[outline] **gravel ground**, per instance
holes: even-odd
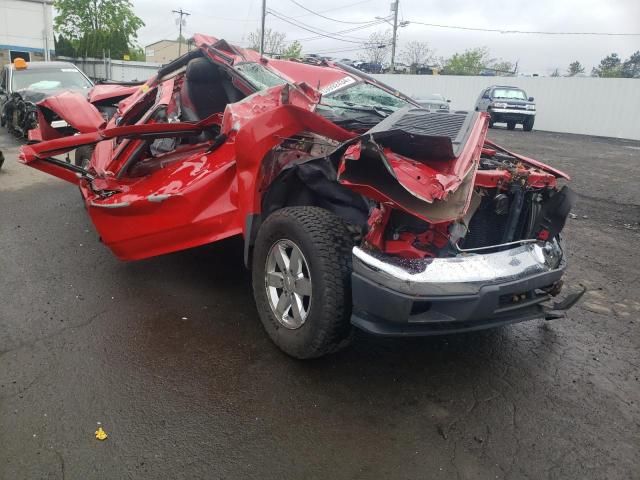
[[[412,340],[383,340],[360,334],[350,350],[317,361],[299,362],[282,355],[267,339],[259,323],[249,288],[250,278],[242,266],[242,244],[236,240],[135,263],[120,263],[99,243],[75,188],[16,163],[16,141],[1,133],[0,146],[7,158],[0,176],[0,479],[194,478],[309,478],[608,479],[640,478],[640,271],[640,193],[640,142],[537,132],[494,130],[489,135],[500,143],[570,172],[580,199],[565,232],[571,249],[567,285],[582,283],[591,290],[567,318],[550,322],[534,321],[480,333]],[[110,437],[102,443],[93,437],[99,421]]]

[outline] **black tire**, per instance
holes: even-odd
[[[8,132],[13,134],[15,131],[15,129],[13,125],[14,115],[13,109],[9,109],[11,110],[5,111],[6,118],[5,119],[5,125]]]
[[[514,122],[507,122],[507,129],[510,130],[514,130],[516,125],[516,123]]]
[[[26,122],[26,103],[21,99],[16,99],[14,102],[12,121],[11,123],[14,135],[19,138],[27,137]]]
[[[351,306],[352,236],[341,219],[327,210],[315,207],[288,207],[275,212],[268,217],[258,231],[252,261],[252,280],[254,296],[261,321],[267,333],[275,344],[288,355],[301,359],[315,358],[334,352],[347,345],[351,337],[352,327],[350,323]],[[312,291],[306,319],[302,325],[294,329],[285,327],[277,318],[271,307],[265,286],[266,282],[267,261],[272,247],[281,240],[288,240],[298,246],[307,262]]]
[[[525,120],[523,123],[523,129],[528,132],[532,131],[534,124],[535,117],[531,117],[526,119]]]

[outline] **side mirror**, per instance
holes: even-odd
[[[528,101],[533,102],[534,101],[534,97],[530,97],[529,96]]]
[[[447,99],[446,101],[447,103],[451,103],[451,99]]]

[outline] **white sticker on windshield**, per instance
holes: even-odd
[[[71,68],[62,68],[61,71],[64,72],[75,72],[78,70]]]
[[[320,93],[324,94],[328,94],[333,92],[339,89],[351,84],[356,83],[355,79],[349,76],[342,77],[343,78],[325,86],[320,89]]]

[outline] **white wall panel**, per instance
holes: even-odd
[[[431,93],[439,93],[452,100],[451,109],[466,110],[474,108],[478,96],[483,89],[494,84],[519,86],[536,99],[537,111],[534,129],[558,132],[622,138],[640,140],[640,79],[613,79],[582,77],[483,77],[408,75],[387,75],[374,76],[385,83],[411,96],[423,97]]]
[[[439,93],[452,100],[451,105],[452,110],[472,110],[482,89],[494,84],[511,85],[523,88],[529,96],[534,96],[537,107],[537,111],[534,129],[548,131],[640,140],[640,79],[609,79],[585,77],[572,78],[534,77],[491,77],[404,75],[375,75],[383,82],[411,96],[418,98],[433,93]],[[107,63],[106,74],[103,60],[75,61],[91,78],[107,78],[117,81],[143,81],[154,75],[161,65],[147,62],[129,62],[113,60]]]
[[[19,47],[38,50],[43,49],[46,44],[50,50],[54,49],[51,5],[47,3],[21,0],[0,0],[0,46],[14,48]]]

